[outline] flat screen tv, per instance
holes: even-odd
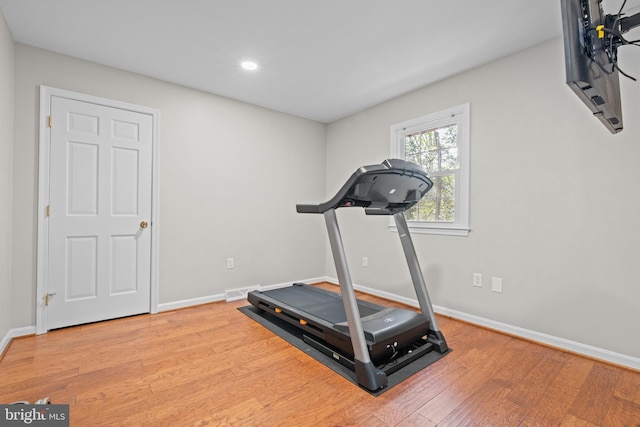
[[[612,133],[617,133],[623,130],[623,123],[618,69],[616,61],[617,56],[618,37],[613,38],[620,20],[620,15],[604,15],[600,0],[562,0],[561,5],[562,12],[566,73],[566,82],[593,113],[606,127]]]

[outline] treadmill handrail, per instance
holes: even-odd
[[[407,210],[420,200],[431,188],[433,184],[424,170],[417,164],[401,159],[388,159],[380,164],[360,167],[354,172],[332,199],[319,204],[296,204],[297,213],[304,213],[321,214],[331,209],[336,209],[342,207],[364,207],[366,215],[389,215]],[[408,185],[405,197],[399,202],[390,201],[395,197],[392,192],[383,195],[375,191],[375,183],[378,177],[382,177],[390,174],[399,177],[405,177],[403,184]],[[364,178],[371,178],[369,182],[363,184]],[[369,207],[374,203],[383,204],[379,206]]]

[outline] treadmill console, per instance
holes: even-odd
[[[297,205],[297,212],[302,213],[323,213],[328,210],[343,207],[364,207],[368,215],[390,215],[407,210],[420,201],[433,185],[426,172],[417,164],[402,159],[388,159],[378,165],[364,166],[355,171],[334,197],[329,201],[316,205]]]

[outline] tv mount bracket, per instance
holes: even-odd
[[[596,30],[598,34],[598,38],[603,39],[605,36],[605,32],[611,33],[613,46],[617,47],[628,43],[621,35],[636,27],[640,26],[640,13],[635,14],[627,17],[620,18],[618,15],[613,15],[609,14],[605,16],[605,24],[597,27]]]

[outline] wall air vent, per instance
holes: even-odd
[[[261,285],[255,285],[243,288],[229,290],[225,290],[225,298],[226,302],[236,301],[237,300],[246,299],[248,293],[255,290],[261,290]]]

